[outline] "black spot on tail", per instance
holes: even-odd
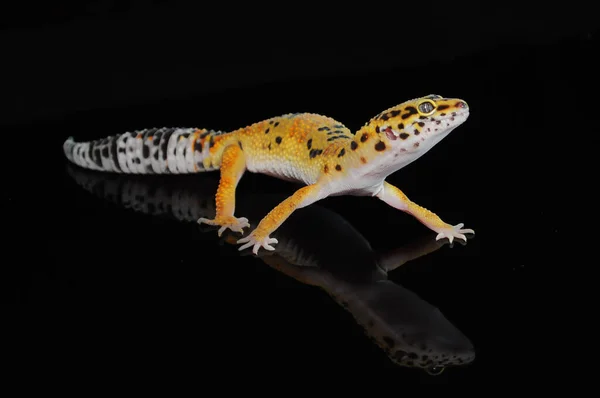
[[[93,156],[93,161],[99,166],[97,167],[102,167],[102,162],[101,151],[99,147],[97,146],[94,147]]]
[[[163,160],[167,160],[167,149],[170,138],[174,131],[174,129],[168,129],[161,139],[160,150],[162,154],[162,158]]]
[[[142,137],[144,141],[148,141],[146,140],[150,137],[153,137],[155,133],[158,129],[156,128],[151,128],[146,130],[145,130]]]
[[[122,171],[118,160],[117,141],[117,137],[113,136],[109,138],[109,142],[111,159],[117,171]]]
[[[153,144],[156,146],[158,146],[160,143],[161,138],[163,134],[163,131],[161,130],[154,135],[153,140]]]

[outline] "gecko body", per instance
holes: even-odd
[[[236,186],[246,171],[264,174],[286,180],[298,182],[303,186],[269,212],[249,235],[240,239],[240,251],[251,246],[254,253],[261,247],[271,251],[278,240],[269,237],[287,218],[292,212],[329,196],[347,195],[376,197],[394,207],[412,215],[437,234],[436,239],[447,238],[451,241],[455,238],[466,239],[464,233],[474,233],[472,229],[462,229],[463,224],[451,225],[444,222],[434,213],[414,203],[399,189],[385,181],[388,176],[419,158],[468,118],[469,110],[467,103],[460,99],[430,95],[410,100],[385,110],[369,120],[354,134],[340,122],[327,116],[311,113],[292,113],[268,119],[228,132],[198,128],[168,128],[139,130],[88,142],[76,142],[70,137],[63,145],[64,154],[72,162],[85,168],[108,172],[142,174],[184,174],[220,170],[220,182],[215,196],[216,212],[214,219],[200,218],[197,222],[220,227],[218,231],[219,236],[227,229],[242,233],[244,228],[249,227],[248,219],[234,216]]]

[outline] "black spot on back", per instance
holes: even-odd
[[[345,152],[345,148],[342,148],[338,155],[338,157],[340,157],[344,156]]]
[[[322,150],[320,149],[312,149],[309,154],[310,158],[314,158],[322,153]]]
[[[377,151],[381,151],[385,150],[386,146],[384,142],[383,141],[379,141],[375,146],[375,150]]]
[[[351,144],[351,149],[353,150],[357,150],[355,149],[359,146],[358,145],[356,141],[352,141]]]
[[[282,137],[278,136],[277,136],[275,140],[277,144],[280,144],[282,141]]]
[[[308,140],[307,143],[307,149],[309,149],[310,150],[312,146],[312,138]]]
[[[369,137],[368,133],[363,133],[360,139],[361,142],[365,142],[368,138]]]

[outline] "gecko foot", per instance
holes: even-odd
[[[238,218],[231,216],[225,216],[223,217],[216,217],[215,219],[199,218],[197,223],[202,224],[202,223],[213,226],[218,226],[222,227],[218,231],[219,238],[227,228],[234,232],[243,233],[243,228],[250,226],[248,219],[244,217]]]
[[[238,244],[245,243],[237,250],[241,251],[249,247],[253,246],[252,253],[257,254],[260,247],[262,247],[269,251],[273,251],[276,249],[270,245],[273,244],[277,244],[278,240],[274,238],[270,238],[268,235],[264,237],[254,231],[246,237],[242,238],[237,241]]]
[[[452,243],[455,237],[466,241],[467,239],[464,234],[474,234],[474,230],[470,229],[461,229],[464,225],[462,222],[454,226],[450,226],[437,230],[438,234],[436,237],[436,241],[444,238],[448,238],[449,242]]]

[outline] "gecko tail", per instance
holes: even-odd
[[[85,142],[76,142],[74,137],[68,137],[63,144],[63,152],[69,161],[83,168],[100,171],[130,174],[187,174],[217,170],[217,166],[208,161],[210,156],[209,149],[215,136],[225,134],[221,131],[193,128],[171,128],[165,127],[139,130]]]

